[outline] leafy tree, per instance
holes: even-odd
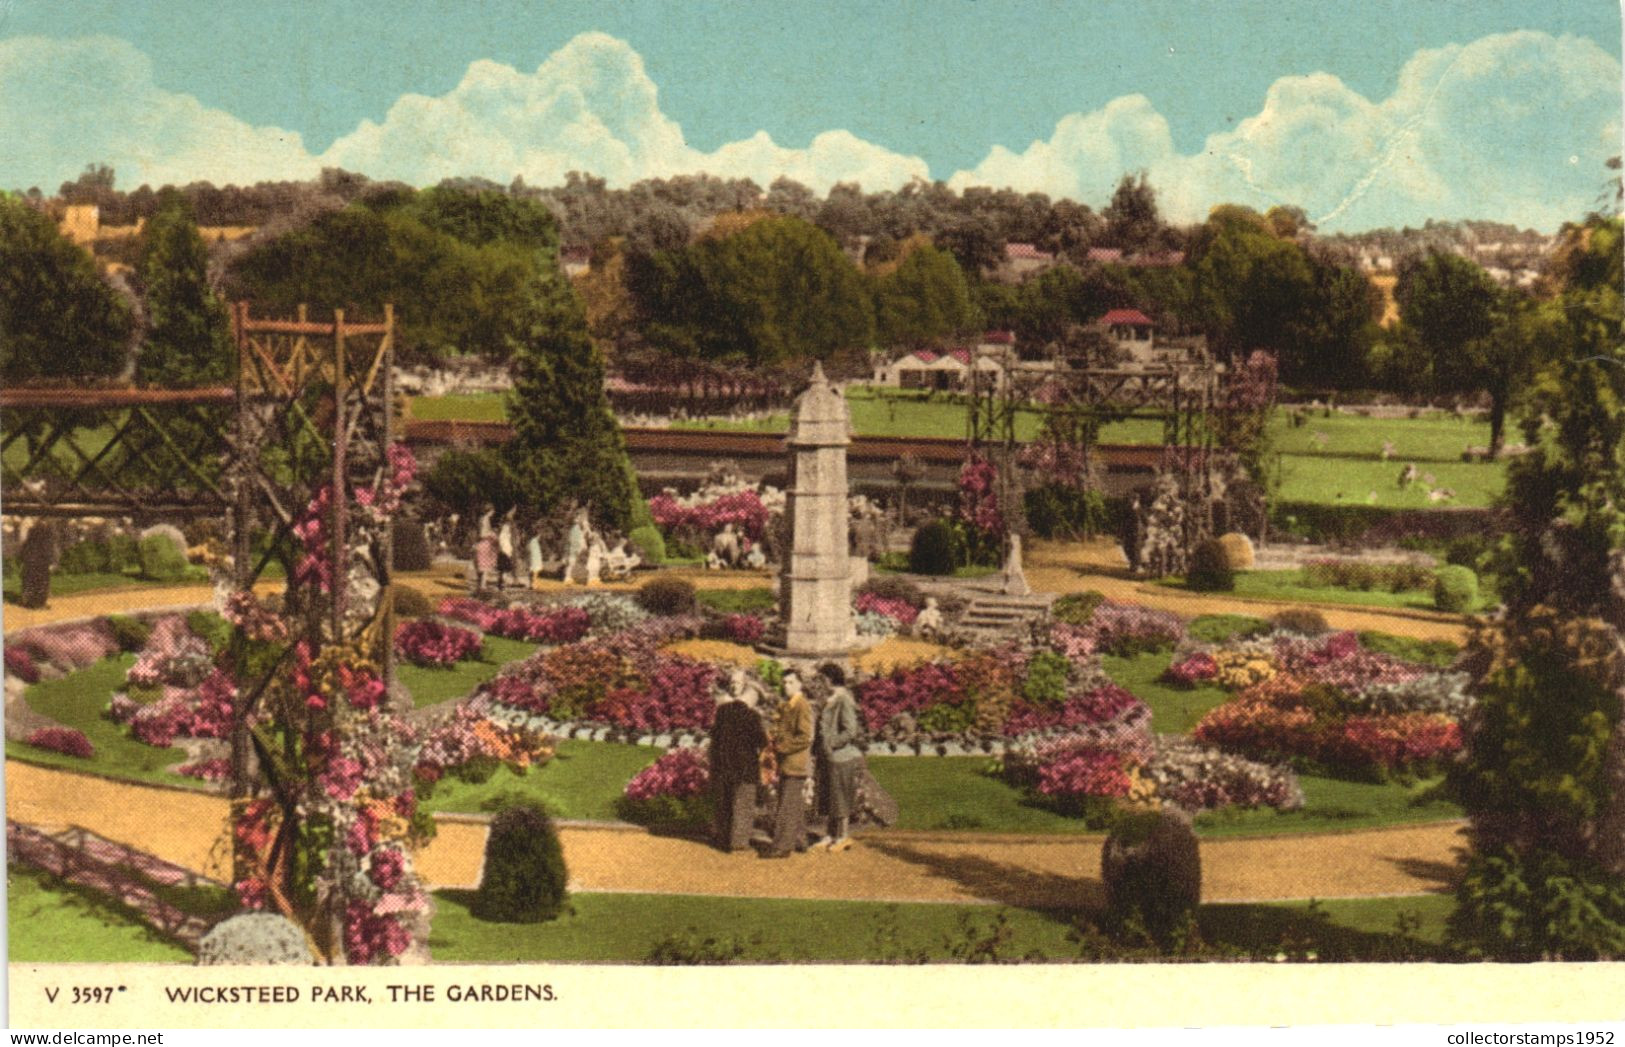
[[[872,302],[861,275],[826,233],[797,218],[775,218],[756,220],[743,230],[721,239],[704,239],[684,249],[657,253],[647,264],[628,268],[628,281],[647,320],[646,335],[651,344],[675,355],[773,366],[811,358],[828,359],[839,350],[868,347],[873,337]]]
[[[875,281],[876,322],[879,340],[884,344],[917,346],[931,343],[975,326],[976,316],[964,275],[951,255],[927,244],[911,251],[894,270]]]
[[[137,377],[146,385],[175,388],[227,383],[233,372],[228,315],[224,301],[209,287],[207,250],[184,198],[172,188],[161,192],[158,211],[145,228],[137,273],[142,288],[147,319],[145,336],[137,361]]]
[[[1504,439],[1505,419],[1510,402],[1530,376],[1537,346],[1526,305],[1505,292],[1476,264],[1453,253],[1431,252],[1427,256],[1410,258],[1400,264],[1395,292],[1402,322],[1413,331],[1434,388],[1443,391],[1485,391],[1491,398],[1491,453],[1498,453]]]
[[[1499,554],[1504,615],[1477,630],[1470,655],[1480,670],[1478,705],[1468,723],[1468,757],[1452,781],[1472,819],[1472,851],[1460,889],[1451,931],[1471,953],[1506,959],[1584,959],[1625,957],[1625,545],[1625,313],[1618,284],[1603,283],[1609,266],[1575,267],[1544,336],[1555,351],[1534,380],[1523,430],[1532,450],[1509,467],[1507,500],[1514,532]],[[1617,231],[1617,223],[1596,220],[1596,232]]]
[[[1130,253],[1156,249],[1161,246],[1163,226],[1156,202],[1155,193],[1142,170],[1138,176],[1123,176],[1103,214],[1105,221],[1105,240],[1109,244]]]
[[[90,255],[60,236],[53,220],[12,195],[0,194],[0,376],[9,384],[44,378],[107,376],[117,374],[124,366],[132,322],[128,305],[100,276]]]

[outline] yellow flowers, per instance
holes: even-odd
[[[1219,650],[1213,656],[1218,667],[1215,680],[1218,685],[1229,690],[1238,690],[1247,688],[1271,679],[1278,671],[1268,658],[1261,654],[1242,650]]]

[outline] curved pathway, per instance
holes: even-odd
[[[559,828],[574,889],[587,892],[627,892],[744,897],[911,902],[996,903],[1039,908],[1074,907],[1100,901],[1100,837],[880,831],[864,834],[853,849],[841,855],[811,853],[776,862],[761,861],[751,852],[724,854],[693,840],[658,835],[619,823],[565,823]],[[1457,849],[1464,846],[1462,823],[1450,822],[1346,833],[1204,840],[1201,845],[1204,900],[1223,902],[1402,895],[1439,891],[1452,883]],[[5,777],[8,818],[48,829],[77,825],[184,867],[225,880],[229,861],[227,800],[215,794],[125,783],[7,760]],[[418,869],[435,887],[474,887],[479,882],[487,825],[481,816],[441,815],[436,837],[416,855]]]

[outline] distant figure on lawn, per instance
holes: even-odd
[[[760,694],[741,668],[732,673],[728,690],[717,692],[718,704],[710,734],[710,778],[715,791],[716,813],[713,829],[713,841],[722,850],[732,852],[748,847],[754,823],[761,754],[768,742],[766,731],[756,710]]]
[[[814,736],[814,716],[798,675],[791,671],[782,678],[786,700],[780,709],[773,737],[773,749],[777,759],[779,784],[774,836],[769,848],[761,855],[765,858],[785,858],[793,851],[805,851],[807,847],[804,789],[811,769],[810,755]]]
[[[479,534],[474,551],[475,581],[475,591],[484,590],[487,577],[494,575],[498,567],[498,540],[492,525],[494,508],[488,505],[479,520]]]

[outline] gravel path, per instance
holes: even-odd
[[[635,827],[609,823],[567,823],[560,830],[574,889],[585,891],[901,902],[980,902],[1037,907],[1083,906],[1100,900],[1100,837],[877,831],[863,835],[853,849],[841,855],[811,853],[776,862],[758,860],[752,852],[725,854],[692,840],[655,835]],[[1465,845],[1460,822],[1333,834],[1217,839],[1202,842],[1204,898],[1209,901],[1252,901],[1420,894],[1444,889],[1451,881],[1457,849]],[[7,817],[48,829],[75,825],[152,852],[161,859],[219,878],[228,878],[228,801],[214,795],[136,785],[9,761],[6,765]],[[415,859],[420,872],[436,887],[474,887],[479,881],[486,831],[483,818],[443,815],[436,837]]]

